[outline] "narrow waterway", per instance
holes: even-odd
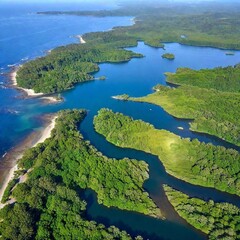
[[[88,115],[80,127],[85,139],[90,141],[94,146],[106,156],[118,159],[126,157],[146,161],[149,166],[150,178],[143,184],[146,190],[164,213],[167,219],[163,221],[132,212],[106,207],[97,203],[96,195],[92,190],[87,190],[82,194],[88,200],[88,209],[87,214],[89,218],[108,225],[115,225],[135,235],[140,234],[150,239],[204,239],[206,236],[196,230],[179,217],[167,200],[161,184],[167,184],[193,197],[198,197],[205,200],[212,199],[218,202],[230,202],[240,207],[240,201],[239,197],[221,192],[216,190],[192,185],[177,179],[167,174],[162,164],[156,156],[139,151],[120,148],[111,144],[93,130],[93,118],[99,109],[105,107],[132,117],[136,119],[141,119],[152,124],[159,129],[166,129],[182,137],[195,138],[202,142],[233,148],[239,151],[239,147],[235,146],[215,137],[204,134],[195,133],[189,130],[189,120],[176,119],[167,113],[160,107],[145,103],[126,102],[114,100],[110,97],[125,93],[135,97],[143,96],[152,92],[152,87],[158,83],[166,85],[164,72],[175,72],[178,67],[189,67],[195,69],[233,65],[240,62],[240,51],[235,51],[235,56],[226,56],[224,50],[202,47],[185,46],[174,43],[165,45],[166,51],[174,53],[176,58],[173,62],[161,58],[164,50],[149,47],[140,42],[137,47],[130,49],[145,55],[143,59],[133,59],[129,62],[118,64],[100,64],[101,69],[95,76],[105,75],[107,79],[103,81],[92,81],[87,83],[79,84],[73,89],[63,93],[64,102],[57,104],[48,104],[39,99],[23,99],[19,91],[5,87],[6,76],[0,75],[0,94],[1,98],[0,117],[1,122],[0,129],[0,152],[3,156],[7,151],[23,140],[29,133],[40,130],[43,125],[41,118],[44,114],[54,113],[63,109],[83,108],[88,110]],[[76,42],[71,36],[91,31],[106,30],[117,25],[127,25],[131,24],[130,18],[104,18],[98,19],[91,17],[59,16],[41,16],[30,14],[25,10],[21,12],[16,10],[11,16],[2,14],[0,41],[5,58],[0,63],[3,73],[11,70],[6,66],[18,62],[22,63],[27,60],[43,54],[46,50],[59,45]],[[32,35],[26,35],[22,27],[15,27],[17,21],[32,31]],[[5,165],[1,161],[0,172],[6,171]],[[41,32],[39,30],[40,26],[44,26]],[[14,34],[10,36],[11,29]],[[177,127],[183,127],[182,131]],[[10,44],[12,48],[8,49]]]
[[[121,148],[114,145],[105,140],[103,136],[95,132],[92,122],[93,119],[90,113],[80,126],[80,131],[83,135],[85,140],[89,140],[98,150],[108,157],[117,159],[121,159],[125,157],[132,159],[143,160],[149,164],[149,179],[145,182],[144,187],[154,201],[164,214],[167,220],[158,220],[139,214],[121,210],[114,208],[108,208],[98,204],[96,194],[90,190],[85,191],[84,196],[89,203],[88,206],[88,217],[94,220],[103,222],[108,225],[112,224],[129,231],[134,234],[140,234],[151,239],[176,239],[176,237],[187,239],[204,239],[204,235],[195,230],[187,223],[177,214],[167,199],[162,186],[164,183],[183,192],[192,197],[196,197],[207,201],[211,199],[217,202],[228,202],[240,207],[240,197],[219,191],[215,189],[193,185],[178,179],[166,173],[164,168],[158,157],[144,152],[126,148]],[[175,231],[171,231],[172,227],[174,227]],[[136,220],[138,224],[135,224]],[[149,229],[148,226],[152,226]]]

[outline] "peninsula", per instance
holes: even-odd
[[[0,194],[2,204],[0,212],[0,238],[5,239],[101,239],[143,239],[136,234],[132,236],[114,226],[108,227],[108,222],[98,218],[97,222],[89,220],[88,208],[92,201],[83,199],[84,193],[89,189],[95,191],[98,204],[130,212],[135,212],[142,216],[169,224],[172,220],[166,220],[161,207],[166,205],[181,216],[181,225],[189,227],[183,219],[193,226],[207,234],[210,239],[239,238],[239,208],[227,202],[218,203],[212,200],[206,201],[196,197],[192,198],[186,194],[166,185],[161,189],[167,195],[155,202],[154,196],[161,186],[152,185],[151,189],[155,188],[152,195],[148,193],[144,185],[149,179],[150,165],[143,161],[127,158],[118,159],[107,157],[82,136],[79,126],[87,115],[87,110],[72,109],[59,111],[37,143],[16,160],[19,165],[12,170]],[[12,72],[11,77],[15,87],[23,90],[30,96],[43,96],[47,94],[60,93],[72,88],[78,83],[96,80],[104,80],[108,77],[94,78],[94,73],[99,71],[101,63],[125,63],[134,58],[143,58],[143,54],[137,53],[125,48],[134,47],[141,41],[155,51],[163,51],[164,43],[175,42],[187,45],[212,47],[231,50],[240,50],[240,12],[235,10],[236,6],[221,4],[214,11],[211,4],[201,5],[196,9],[194,4],[173,5],[169,3],[153,5],[146,3],[134,5],[128,3],[116,9],[96,11],[60,11],[38,12],[45,15],[66,15],[102,17],[111,16],[134,16],[134,25],[125,27],[117,27],[109,31],[101,32],[93,32],[75,36],[79,39],[79,43],[59,47],[50,51],[47,55],[28,62]],[[239,174],[240,170],[240,156],[239,151],[181,137],[163,129],[157,129],[149,123],[129,117],[103,107],[94,118],[94,129],[113,144],[122,148],[129,148],[153,154],[162,162],[167,173],[190,184],[216,189],[237,198],[240,196]],[[133,98],[126,94],[111,97],[120,100],[145,102],[161,106],[170,114],[179,118],[192,119],[191,130],[216,136],[240,147],[240,114],[239,110],[240,102],[239,65],[224,68],[193,70],[188,68],[179,68],[176,73],[166,73],[167,81],[177,86],[173,87],[158,85],[154,87],[155,92],[143,97]],[[176,55],[167,53],[162,57],[173,60]],[[124,223],[120,223],[125,229],[130,230]],[[154,176],[156,181],[160,176]]]
[[[168,173],[174,176],[190,183],[207,187],[211,187],[234,194],[240,195],[240,189],[238,185],[238,173],[240,169],[239,164],[240,160],[240,156],[239,152],[232,149],[226,149],[223,147],[217,147],[210,144],[201,143],[195,139],[192,141],[185,139],[165,130],[156,130],[151,124],[138,120],[134,120],[131,118],[120,113],[115,113],[108,109],[101,109],[98,114],[94,119],[94,126],[96,131],[104,136],[107,140],[116,145],[122,147],[140,150],[157,155]]]
[[[167,78],[167,82],[176,84],[181,86],[177,88],[172,88],[164,86],[158,85],[154,87],[155,93],[149,95],[144,97],[136,98],[127,98],[130,100],[142,102],[146,102],[158,105],[162,107],[173,116],[180,118],[193,119],[193,120],[190,124],[191,130],[211,134],[237,145],[240,146],[240,113],[239,109],[240,99],[240,83],[239,79],[240,69],[239,65],[223,68],[195,70],[184,68],[178,69],[175,74],[170,73],[166,73]]]
[[[79,189],[83,189],[90,188],[97,192],[98,198],[98,202],[107,206],[113,206],[123,209],[140,212],[152,216],[162,218],[162,214],[155,204],[149,197],[142,187],[143,183],[148,177],[148,167],[146,163],[128,159],[119,160],[109,159],[101,154],[96,149],[83,139],[82,135],[77,131],[77,126],[85,117],[87,111],[81,110],[66,110],[60,112],[56,120],[56,125],[51,133],[51,137],[44,142],[27,151],[19,161],[18,165],[21,170],[25,172],[29,172],[26,181],[12,184],[9,198],[14,200],[15,204],[8,204],[1,210],[0,215],[1,219],[0,232],[2,237],[11,239],[16,238],[27,239],[38,238],[45,239],[52,235],[65,238],[70,234],[72,238],[79,237],[85,239],[89,234],[101,237],[101,235],[110,236],[116,233],[111,233],[111,230],[85,219],[84,214],[86,210],[86,202],[79,197]],[[116,236],[122,239],[130,239],[125,232],[118,231]],[[61,223],[58,229],[54,227],[57,223],[61,218]],[[61,231],[66,228],[70,228],[72,231]],[[51,221],[51,216],[55,216]],[[12,230],[9,232],[9,226]],[[67,217],[68,221],[64,221]]]

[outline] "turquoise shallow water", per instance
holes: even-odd
[[[55,10],[61,9],[68,10],[74,9],[74,5],[35,5],[25,5],[21,4],[17,5],[0,3],[0,72],[3,74],[10,71],[10,66],[17,64],[21,64],[28,60],[45,54],[49,50],[58,46],[65,45],[71,43],[77,43],[78,41],[74,36],[88,32],[108,30],[117,25],[131,25],[130,17],[116,18],[100,18],[68,16],[47,16],[34,14],[38,11]],[[0,75],[0,157],[13,146],[21,140],[34,129],[39,127],[40,125],[31,113],[31,108],[40,103],[37,101],[19,99],[21,94],[17,91],[13,89],[9,89],[5,87],[7,79],[4,75]],[[109,6],[103,5],[83,4],[78,6],[79,9],[96,9],[109,8]]]
[[[104,75],[108,78],[104,81],[92,81],[87,83],[79,84],[73,89],[63,93],[64,102],[57,104],[47,104],[38,99],[22,99],[19,91],[4,86],[7,81],[5,76],[0,76],[0,138],[0,156],[20,142],[31,132],[39,130],[43,124],[41,118],[42,114],[54,113],[62,109],[73,108],[84,108],[89,111],[87,116],[80,128],[85,138],[91,141],[94,146],[108,156],[118,158],[129,157],[147,161],[150,169],[150,178],[144,186],[154,200],[166,213],[168,220],[164,222],[143,215],[102,206],[97,204],[96,197],[92,191],[88,190],[83,193],[84,197],[89,200],[88,211],[88,217],[109,225],[114,224],[134,234],[140,233],[151,239],[201,239],[205,237],[184,222],[173,210],[167,200],[162,189],[162,184],[166,183],[192,196],[199,197],[206,200],[210,198],[220,202],[228,201],[240,206],[240,198],[211,189],[192,186],[167,175],[159,160],[154,156],[137,151],[115,147],[94,131],[92,121],[94,116],[100,108],[107,107],[130,116],[152,123],[156,128],[169,130],[183,137],[196,138],[202,141],[224,146],[237,148],[221,140],[214,137],[189,131],[189,121],[176,119],[165,112],[162,108],[148,104],[118,101],[111,98],[111,96],[126,93],[132,96],[142,96],[152,92],[152,87],[158,83],[165,84],[164,72],[173,72],[179,67],[190,67],[196,69],[232,65],[240,63],[240,52],[236,51],[234,56],[226,56],[225,51],[213,48],[184,46],[176,43],[166,43],[166,51],[175,53],[176,58],[173,62],[161,58],[164,49],[151,48],[139,42],[138,46],[130,49],[145,55],[143,59],[134,59],[127,63],[115,64],[100,64],[100,71],[95,76]],[[130,18],[102,18],[63,16],[50,16],[38,15],[31,13],[40,10],[49,10],[49,6],[17,6],[13,7],[5,6],[5,11],[1,9],[2,13],[0,19],[0,51],[2,58],[0,58],[0,66],[3,72],[10,71],[8,65],[19,63],[43,54],[48,50],[60,45],[77,42],[72,36],[92,31],[107,30],[115,26],[131,24]],[[84,5],[85,10],[89,7],[96,9],[104,8],[102,6],[94,5],[88,6]],[[179,126],[184,127],[183,131],[178,129]],[[61,6],[66,9],[70,6]]]

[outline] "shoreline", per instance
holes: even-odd
[[[80,42],[80,44],[85,44],[86,42],[82,37],[82,35],[76,35],[76,38],[78,38]]]
[[[230,148],[239,152],[240,152],[240,145],[238,145],[232,142],[228,141],[220,136],[214,135],[208,132],[197,130],[199,129],[192,129],[191,126],[189,126],[189,131],[211,137],[211,138],[220,140],[225,148]],[[163,110],[174,118],[178,120],[187,121],[190,123],[196,119],[191,119],[187,118],[179,117],[172,114],[167,111],[161,106],[157,104],[149,102],[145,102],[141,100],[140,101],[136,98],[134,97],[130,97],[126,99],[121,98],[122,95],[119,95],[115,96],[111,96],[113,99],[121,101],[131,101],[141,103],[145,103],[159,107],[161,107]],[[184,129],[183,127],[179,126],[176,128],[183,131],[187,129]],[[158,89],[154,90],[157,92],[160,90]],[[169,83],[171,82],[166,82]],[[151,92],[150,94],[152,94]],[[225,145],[227,146],[224,146]]]
[[[54,97],[49,96],[45,96],[47,95],[43,93],[35,93],[33,89],[28,89],[20,87],[17,84],[17,78],[16,80],[18,70],[23,66],[21,65],[18,66],[13,68],[9,75],[9,78],[11,82],[11,86],[22,91],[26,94],[27,97],[33,97],[31,98],[37,97],[41,97],[43,99],[47,100],[52,103],[56,103],[60,101]]]
[[[7,175],[7,176],[0,190],[0,209],[2,209],[6,204],[1,203],[2,199],[2,198],[7,187],[9,183],[14,177],[15,170],[16,172],[18,169],[17,163],[14,167],[12,167]],[[19,158],[16,159],[16,161],[20,159],[22,156],[23,155],[19,155]]]
[[[49,124],[42,130],[41,135],[37,142],[32,146],[35,147],[40,143],[42,143],[47,139],[51,137],[51,133],[52,131],[55,127],[57,116],[55,115],[53,115],[51,120]]]
[[[37,131],[33,134],[30,134],[24,142],[14,149],[6,154],[6,156],[2,159],[6,158],[6,160],[12,162],[9,164],[14,164],[13,166],[9,167],[10,169],[6,175],[4,180],[0,189],[0,209],[4,207],[7,204],[2,204],[1,201],[5,191],[10,181],[14,178],[14,174],[18,169],[18,163],[17,165],[18,160],[22,158],[24,153],[27,149],[35,147],[40,143],[42,143],[47,139],[51,137],[51,133],[55,126],[57,117],[54,113],[51,117],[50,123],[48,119],[46,126],[45,125],[43,130]],[[39,138],[39,134],[40,132],[40,136]]]
[[[7,152],[1,157],[3,164],[0,169],[0,209],[4,207],[7,204],[2,204],[1,201],[5,191],[9,183],[14,177],[15,172],[18,170],[18,163],[17,165],[18,160],[22,158],[26,150],[34,147],[40,143],[42,143],[51,136],[51,132],[55,126],[57,115],[51,115],[51,120],[49,123],[49,119],[45,119],[45,123],[42,130],[32,132],[32,133],[25,138],[21,144],[19,144]],[[57,103],[62,101],[55,97],[42,93],[37,93],[32,89],[23,88],[18,86],[17,81],[17,74],[18,70],[23,66],[21,65],[14,65],[10,67],[10,71],[8,74],[8,78],[10,81],[10,86],[23,92],[26,97],[31,98],[39,98],[46,101],[50,103]],[[77,35],[77,36],[82,44],[86,42],[81,35]],[[51,53],[52,49],[47,51],[47,55]],[[20,175],[19,179],[22,177]],[[40,139],[39,137],[40,134]]]

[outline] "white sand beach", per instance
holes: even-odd
[[[7,187],[9,182],[13,179],[14,175],[14,172],[18,170],[18,168],[16,164],[14,167],[10,169],[9,173],[3,184],[1,189],[0,190],[0,209],[1,209],[6,205],[1,203],[1,202],[4,192]],[[19,159],[23,156],[21,154],[18,159]]]
[[[56,115],[54,118],[53,116],[53,118],[48,126],[42,131],[41,136],[37,142],[33,145],[34,148],[37,144],[42,143],[47,139],[51,137],[51,131],[54,129],[57,117]]]
[[[51,137],[51,133],[52,129],[54,129],[56,121],[57,116],[54,116],[51,121],[41,132],[40,137],[37,141],[32,147],[35,147],[37,144],[42,143],[48,138]],[[1,189],[0,190],[0,202],[1,202],[4,192],[7,187],[9,182],[14,178],[14,172],[18,170],[18,168],[17,163],[15,166],[11,168],[3,184]],[[15,162],[20,159],[23,155],[23,153],[20,153],[15,159],[11,159]],[[4,204],[0,203],[0,209],[4,207],[7,204]],[[21,176],[20,177],[21,179]]]
[[[42,97],[40,98],[51,102],[58,102],[58,100],[54,97],[44,95],[46,94],[40,93],[35,93],[33,89],[29,89],[23,88],[17,86],[17,78],[16,80],[18,70],[21,68],[21,64],[20,66],[15,66],[13,70],[9,75],[11,81],[13,86],[23,91],[27,94],[28,97]],[[40,133],[40,138],[36,141],[34,145],[33,145],[29,147],[34,147],[38,144],[43,142],[48,138],[51,136],[51,132],[55,125],[56,116],[54,116],[51,121]],[[18,168],[17,164],[11,168],[8,173],[0,190],[0,203],[3,196],[4,192],[7,187],[9,182],[14,178],[14,172],[18,170]],[[22,152],[18,154],[10,157],[12,157],[12,162],[16,162],[23,156],[23,152]],[[4,207],[6,205],[1,203],[0,204],[0,209]],[[7,152],[4,156],[4,158],[6,154],[9,154]]]
[[[10,80],[12,81],[12,85],[17,88],[23,91],[27,94],[28,97],[38,97],[42,96],[42,98],[47,100],[51,102],[58,102],[58,101],[55,97],[45,96],[44,95],[46,94],[42,93],[35,93],[33,89],[28,89],[20,87],[17,86],[17,81],[16,79],[17,75],[17,71],[21,68],[21,64],[20,66],[14,68],[14,70],[10,73],[9,77],[10,75]]]

